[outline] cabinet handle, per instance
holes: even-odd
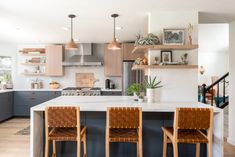
[[[34,100],[36,98],[31,98],[31,100]]]

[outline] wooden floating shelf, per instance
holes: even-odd
[[[44,53],[39,53],[41,54],[37,53],[39,54],[35,53],[36,54],[30,53],[20,53],[21,55],[26,56],[46,56],[46,54]]]
[[[45,63],[21,63],[22,65],[31,66],[45,66]]]
[[[198,67],[198,65],[134,65],[132,68],[132,70],[138,70],[153,69],[197,69]]]
[[[22,73],[22,75],[31,76],[44,76],[46,74],[44,73]]]
[[[199,46],[197,45],[142,45],[144,46],[140,45],[142,46],[137,46],[133,49],[132,53],[139,52],[139,51],[148,49],[149,50],[191,50],[198,49]]]

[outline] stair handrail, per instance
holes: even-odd
[[[226,77],[230,76],[229,75],[229,72],[227,73],[213,83],[209,86],[207,88],[206,84],[203,84],[202,87],[202,102],[205,103],[206,103],[206,94],[209,90],[215,88],[213,87],[217,85],[217,97],[219,97],[219,84],[222,80],[223,82],[224,87],[223,90],[223,102],[225,102],[225,88],[226,80],[225,82]],[[212,100],[211,105],[213,105],[214,94],[212,92]]]

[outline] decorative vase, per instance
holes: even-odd
[[[138,96],[134,91],[133,96],[134,101],[138,101]]]
[[[192,45],[192,37],[193,36],[189,35],[189,45]]]
[[[152,103],[155,101],[155,93],[156,89],[147,88],[146,94],[147,98],[147,102]]]

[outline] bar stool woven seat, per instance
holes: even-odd
[[[178,142],[181,143],[195,143],[193,144],[200,143],[208,143],[208,139],[205,137],[206,136],[199,131],[197,130],[178,130]],[[173,137],[173,133],[174,131],[173,127],[167,127],[163,128],[163,131],[168,135]]]
[[[110,133],[109,131],[110,137],[110,142],[138,142],[138,133],[136,129],[110,129]]]
[[[61,141],[76,141],[77,139],[77,128],[54,128],[56,129],[52,129],[49,133],[48,139],[50,140]],[[81,133],[84,132],[85,132],[86,128],[87,127],[81,126]]]

